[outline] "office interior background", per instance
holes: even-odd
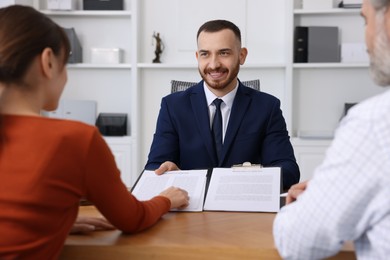
[[[62,99],[96,101],[96,113],[127,113],[127,135],[106,137],[122,173],[122,178],[129,187],[133,185],[146,162],[156,123],[162,97],[171,93],[170,80],[200,81],[195,55],[197,30],[205,21],[213,19],[227,19],[238,25],[242,32],[243,46],[247,47],[249,52],[246,62],[240,69],[239,80],[261,79],[261,91],[269,93],[280,99],[297,160],[301,170],[301,180],[308,179],[323,158],[345,109],[346,104],[357,103],[373,95],[381,93],[384,89],[373,84],[370,78],[368,63],[364,56],[364,21],[359,15],[360,9],[339,9],[335,0],[330,8],[302,6],[309,0],[197,0],[123,0],[123,10],[83,11],[83,0],[71,0],[73,11],[49,10],[48,3],[52,0],[19,0],[28,2],[66,28],[74,28],[82,49],[82,62],[68,64],[68,82]],[[294,32],[296,26],[324,26],[337,27],[340,52],[340,60],[335,62],[294,63]],[[160,63],[154,63],[156,43],[153,34],[159,32],[163,46]]]

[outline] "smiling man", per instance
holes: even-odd
[[[300,174],[281,109],[279,100],[271,95],[244,86],[238,79],[240,65],[244,64],[248,51],[241,46],[241,34],[239,28],[231,22],[224,20],[215,20],[207,22],[200,27],[197,34],[197,42],[198,48],[196,55],[198,62],[198,69],[203,80],[196,85],[184,91],[171,94],[162,99],[156,130],[146,166],[147,170],[156,170],[157,175],[172,170],[206,169],[216,167],[231,167],[236,164],[248,162],[265,166],[274,166],[282,168],[283,187],[286,189],[299,181]]]

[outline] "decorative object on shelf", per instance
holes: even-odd
[[[106,64],[118,64],[122,62],[123,58],[123,51],[119,48],[91,48],[91,63]]]
[[[86,10],[124,10],[123,1],[124,0],[83,0],[83,9]]]
[[[76,0],[47,0],[47,9],[50,10],[75,10],[76,8]]]
[[[33,0],[0,0],[0,8],[5,7],[11,5],[17,5],[15,4],[22,5],[28,5],[32,6],[33,4]]]
[[[127,114],[125,113],[100,113],[96,121],[96,125],[103,136],[125,136],[127,132]]]
[[[82,63],[82,47],[76,33],[74,28],[63,28],[67,35],[71,46],[71,52],[69,56],[68,63]]]
[[[311,62],[340,62],[340,54],[339,31],[338,27],[324,26],[296,26],[295,30],[294,45],[294,62],[298,63]]]
[[[162,40],[159,32],[155,33],[154,31],[153,36],[154,39],[156,44],[155,51],[155,58],[153,59],[153,63],[161,63],[160,57],[162,53],[164,48]]]

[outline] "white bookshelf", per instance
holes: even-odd
[[[74,28],[83,48],[83,63],[68,64],[68,82],[62,97],[68,99],[91,100],[97,101],[97,113],[126,113],[128,117],[127,135],[122,137],[104,137],[112,150],[121,173],[122,178],[128,187],[132,187],[143,167],[139,162],[139,103],[139,94],[137,76],[137,63],[138,9],[138,0],[124,0],[124,10],[105,11],[91,10],[82,10],[82,0],[77,0],[76,5],[76,10],[68,11],[47,10],[47,0],[34,0],[34,7],[48,16],[64,28]],[[91,63],[91,51],[93,47],[104,48],[120,48],[123,52],[122,62],[117,64],[99,64]]]
[[[293,63],[292,56],[288,59],[292,62],[289,67],[291,78],[289,82],[292,94],[292,111],[293,115],[291,129],[295,153],[302,173],[301,180],[309,179],[313,171],[321,162],[332,140],[332,134],[337,128],[344,111],[344,103],[357,103],[373,95],[380,93],[383,89],[375,85],[372,81],[369,74],[369,64],[365,62],[355,63]],[[340,44],[345,43],[364,43],[364,22],[360,14],[360,9],[348,9],[336,8],[324,10],[309,10],[297,8],[298,0],[289,5],[292,15],[288,24],[290,32],[293,36],[295,26],[335,26],[339,27]],[[289,48],[292,55],[293,51],[293,43]],[[299,136],[304,131],[305,136]]]
[[[89,55],[85,53],[85,62],[81,64],[69,64],[70,90],[64,94],[71,97],[80,98],[92,97],[97,99],[102,111],[109,112],[126,112],[129,116],[129,135],[127,141],[131,146],[131,170],[132,182],[141,171],[146,162],[156,123],[162,97],[170,93],[170,80],[175,79],[189,81],[200,81],[195,55],[196,45],[196,32],[203,22],[213,19],[228,19],[237,24],[242,32],[244,46],[249,50],[247,61],[241,68],[239,76],[241,80],[261,79],[261,90],[274,95],[281,100],[283,113],[304,178],[309,178],[312,171],[322,159],[331,139],[324,140],[315,134],[332,132],[336,129],[343,111],[343,104],[347,102],[357,102],[383,91],[381,87],[376,87],[369,77],[368,64],[364,63],[293,63],[294,26],[338,26],[340,30],[340,38],[342,42],[364,42],[364,23],[359,9],[348,9],[306,10],[297,8],[298,0],[275,0],[271,1],[243,0],[184,1],[174,0],[125,0],[125,11],[84,11],[80,10],[69,12],[48,11],[44,7],[44,0],[35,0],[42,11],[60,23],[67,25],[75,24],[87,50],[96,43],[110,45],[119,45],[126,51],[124,64],[111,65],[91,64]],[[164,46],[160,64],[152,63],[155,48],[152,36],[155,31],[160,33]],[[298,132],[309,133],[309,138],[298,138]],[[98,31],[95,35],[92,31]]]

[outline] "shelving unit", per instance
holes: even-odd
[[[292,139],[297,160],[302,172],[301,180],[309,179],[312,173],[319,163],[323,160],[325,153],[331,142],[332,138],[328,138],[336,129],[342,116],[344,108],[344,103],[357,103],[384,90],[372,82],[369,75],[369,63],[293,63],[293,40],[287,47],[290,53],[288,58],[290,65],[286,74],[291,76],[288,82],[292,95],[292,123],[291,127]],[[298,1],[289,3],[290,19],[287,29],[293,38],[295,26],[339,26],[341,43],[364,42],[364,21],[359,15],[361,9],[341,9],[337,8],[325,10],[306,10],[298,8]],[[299,132],[309,133],[305,138],[299,138]],[[323,137],[319,136],[323,133]]]
[[[363,93],[355,90],[362,88],[362,84],[373,87],[373,83],[370,80],[368,70],[368,64],[360,63],[293,63],[291,67],[291,81],[293,112],[292,135],[297,136],[299,131],[314,132],[325,131],[329,132],[334,130],[337,126],[343,111],[343,105],[347,102],[358,102],[367,97],[367,92]],[[304,26],[337,26],[340,30],[340,38],[342,43],[351,42],[364,42],[364,26],[358,27],[359,23],[364,24],[359,15],[360,9],[341,9],[337,8],[326,10],[306,10],[297,8],[297,0],[295,3],[290,5],[290,9],[293,14],[290,24],[290,31],[293,37],[295,26],[299,25]],[[290,60],[292,63],[293,44],[289,46],[290,50]],[[341,24],[340,19],[344,19]],[[305,95],[305,93],[310,93],[310,95]]]
[[[126,181],[133,183],[145,164],[153,136],[162,97],[170,93],[170,83],[172,79],[191,81],[200,81],[195,55],[196,45],[196,31],[203,22],[212,19],[229,19],[239,26],[242,32],[244,46],[248,47],[249,53],[246,63],[241,67],[239,76],[240,80],[260,79],[262,91],[272,94],[280,99],[283,112],[302,174],[303,179],[308,179],[317,165],[322,161],[325,151],[331,142],[331,138],[313,138],[320,133],[328,134],[335,130],[342,115],[344,103],[357,102],[383,91],[370,80],[367,63],[293,63],[294,26],[339,26],[341,42],[364,42],[364,23],[359,9],[304,10],[298,7],[298,0],[275,0],[266,2],[255,0],[202,0],[189,2],[173,0],[125,0],[125,11],[80,11],[66,12],[48,11],[45,7],[45,0],[34,0],[36,7],[64,26],[74,26],[80,34],[84,49],[84,62],[80,64],[68,64],[69,82],[64,94],[65,97],[97,99],[100,112],[128,112],[130,133],[122,141],[131,148],[126,156],[116,155],[118,162],[124,158],[131,158],[126,163],[131,170],[125,174],[132,177]],[[91,64],[88,50],[98,43],[103,47],[122,47],[125,51],[125,63],[113,65]],[[154,48],[152,34],[159,31],[165,46],[161,58],[162,64],[153,64]],[[108,142],[119,151],[118,144],[120,138],[107,138]],[[310,138],[298,138],[299,132],[314,133]],[[228,6],[222,10],[219,6]],[[209,8],[203,8],[207,4]]]
[[[138,24],[137,20],[138,0],[124,0],[124,10],[114,11],[105,10],[101,11],[89,10],[82,10],[82,1],[77,1],[78,5],[74,11],[59,11],[47,10],[47,0],[34,0],[34,7],[51,18],[64,28],[74,28],[82,46],[83,56],[83,63],[68,64],[68,82],[62,98],[84,100],[97,100],[97,113],[124,113],[128,115],[127,135],[122,137],[104,137],[114,155],[123,180],[128,187],[132,186],[136,180],[141,170],[138,164],[139,158],[138,136],[139,132],[138,106],[137,61],[137,46]],[[99,64],[91,63],[91,51],[92,47],[107,48],[120,48],[123,52],[123,61],[118,64]]]

